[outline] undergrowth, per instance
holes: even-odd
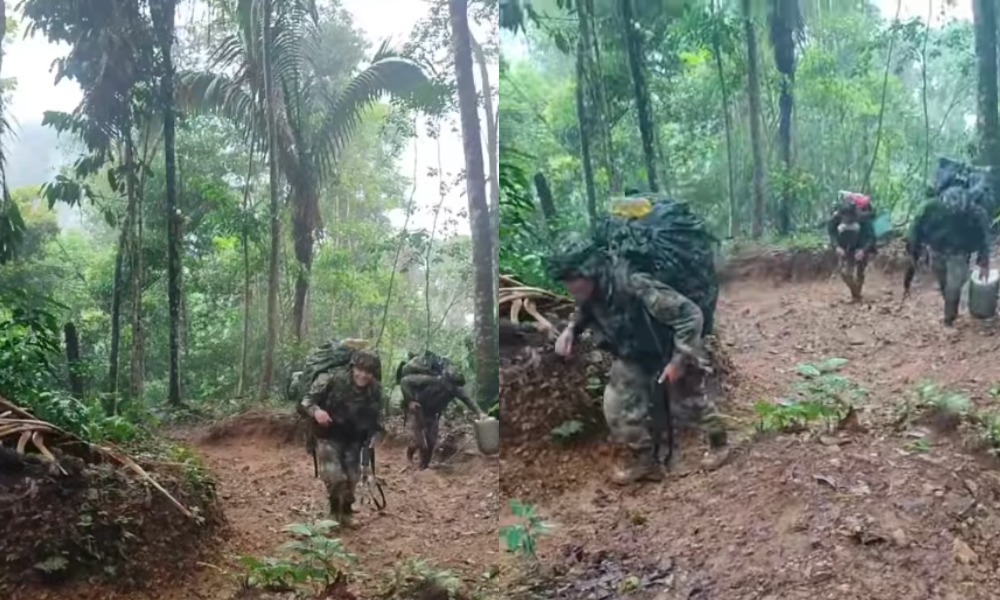
[[[536,513],[536,507],[513,499],[510,503],[512,514],[519,519],[517,523],[500,529],[500,534],[504,541],[508,552],[532,559],[536,557],[538,536],[546,535],[551,529],[551,525]]]
[[[814,423],[821,422],[831,427],[847,416],[852,408],[867,397],[867,391],[851,379],[838,373],[849,363],[845,358],[831,358],[816,364],[806,363],[798,365],[796,369],[799,379],[793,386],[791,395],[777,402],[761,401],[755,404],[754,409],[758,419],[758,431],[763,432],[792,432],[805,431]]]
[[[332,538],[328,535],[340,524],[331,520],[323,520],[310,524],[293,524],[283,528],[293,539],[279,547],[277,556],[261,558],[242,556],[241,561],[247,569],[242,583],[245,589],[260,589],[271,592],[293,593],[297,597],[321,597],[346,584],[347,577],[346,566],[357,561],[356,557],[346,549],[340,539]]]

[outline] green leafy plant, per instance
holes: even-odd
[[[504,541],[508,552],[515,553],[532,559],[536,557],[537,545],[537,536],[547,534],[552,526],[536,514],[534,505],[525,504],[515,499],[510,504],[513,515],[519,518],[520,522],[500,529],[500,534]]]
[[[283,530],[292,535],[293,540],[279,547],[279,556],[260,559],[250,556],[241,557],[241,561],[248,569],[244,582],[244,587],[279,592],[308,592],[318,594],[329,592],[346,581],[345,564],[356,562],[356,557],[346,550],[341,540],[327,537],[338,525],[337,521],[323,520],[310,524],[291,524]]]
[[[829,424],[838,421],[846,416],[852,407],[866,396],[867,392],[852,380],[837,373],[849,362],[844,358],[830,358],[816,364],[804,363],[797,365],[796,370],[801,379],[793,385],[794,395],[777,403],[762,401],[755,404],[754,409],[759,418],[759,431],[801,431],[807,429],[811,423],[823,421]]]
[[[558,442],[563,443],[567,443],[577,439],[581,436],[586,429],[584,423],[578,420],[570,420],[562,423],[551,431],[552,437]]]
[[[458,600],[465,597],[461,580],[452,571],[439,569],[420,559],[410,559],[399,565],[390,573],[387,580],[378,593],[378,597],[385,600],[408,600],[412,598],[448,598],[448,600]]]

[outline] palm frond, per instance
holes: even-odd
[[[415,62],[399,56],[383,43],[376,54],[376,60],[353,79],[338,96],[327,95],[325,111],[312,148],[315,167],[319,172],[328,173],[355,131],[365,111],[385,94],[400,96],[411,94],[429,83],[425,73]]]
[[[197,114],[213,113],[224,117],[243,128],[244,135],[252,135],[260,141],[267,134],[259,127],[254,128],[252,124],[264,122],[261,104],[249,87],[233,78],[213,72],[188,71],[179,74],[177,88],[177,101],[179,106],[185,110]]]

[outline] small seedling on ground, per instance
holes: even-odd
[[[851,408],[866,397],[867,392],[852,380],[836,373],[847,364],[847,359],[831,358],[816,364],[804,363],[797,366],[796,371],[801,379],[793,385],[794,396],[777,403],[762,401],[755,404],[755,411],[759,419],[759,428],[761,432],[778,431],[789,432],[806,430],[811,423],[823,421],[829,425],[838,421],[848,414]]]
[[[246,555],[240,560],[248,569],[244,582],[245,588],[257,588],[273,592],[287,592],[321,594],[328,593],[346,582],[345,564],[356,562],[356,557],[347,551],[340,540],[327,537],[338,525],[337,521],[323,520],[312,524],[295,524],[287,526],[284,530],[295,538],[279,548],[279,556],[260,559]]]
[[[515,499],[511,501],[511,509],[513,514],[520,519],[519,523],[501,529],[500,534],[505,542],[507,551],[532,559],[536,557],[537,545],[537,536],[546,534],[552,527],[536,514],[534,505],[524,504]]]
[[[550,432],[554,440],[561,443],[568,443],[580,438],[585,430],[584,424],[578,420],[570,420],[563,423]]]

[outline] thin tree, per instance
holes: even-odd
[[[475,346],[477,389],[481,406],[492,406],[499,399],[499,351],[497,327],[497,299],[494,294],[492,263],[498,250],[492,246],[479,118],[478,114],[466,0],[449,0],[449,7],[453,36],[453,47],[466,168],[466,180],[473,246],[473,264],[475,271]]]
[[[635,21],[632,0],[620,0],[621,12],[624,40],[626,46],[633,91],[635,100],[646,168],[648,185],[651,192],[659,192],[659,185],[657,170],[656,141],[650,101],[645,72],[643,44],[640,31]]]
[[[759,239],[763,234],[766,186],[765,179],[764,147],[762,134],[761,93],[759,68],[760,64],[756,32],[752,16],[751,0],[742,0],[742,7],[747,59],[748,97],[751,145],[753,160],[753,215],[751,232],[753,239]]]
[[[991,166],[990,177],[994,195],[994,206],[1000,206],[1000,140],[1000,115],[998,111],[997,52],[997,15],[995,0],[973,0],[973,9],[976,53],[978,70],[977,87],[977,133],[979,137],[979,150],[977,161],[980,165]]]

